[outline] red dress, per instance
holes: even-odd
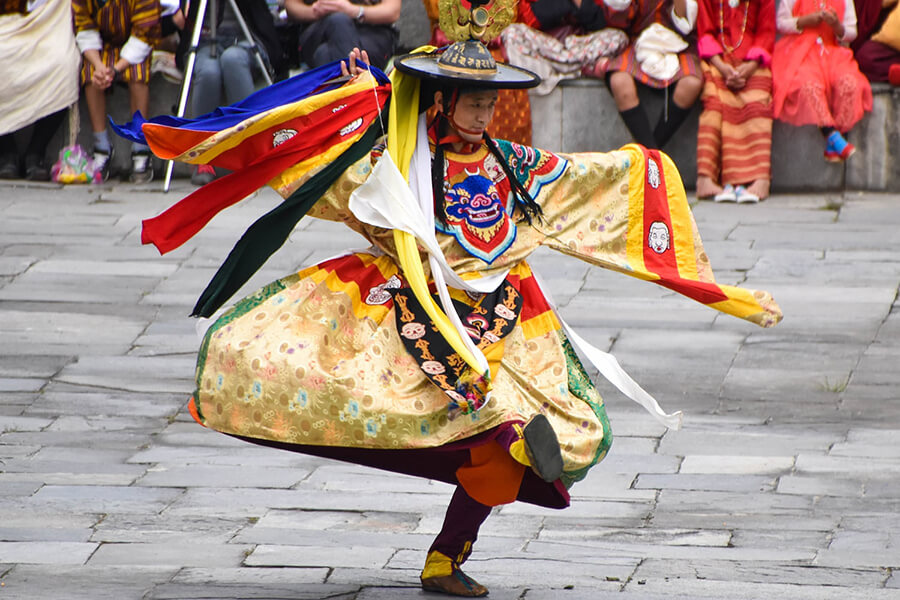
[[[843,132],[849,131],[872,106],[872,95],[869,82],[861,73],[850,49],[839,44],[830,26],[822,22],[818,27],[805,29],[798,33],[786,33],[776,42],[773,61],[774,97],[774,113],[776,118],[794,125],[815,125],[821,127],[833,127]],[[797,17],[829,7],[837,11],[839,20],[843,20],[845,9],[844,0],[797,0],[792,13]]]

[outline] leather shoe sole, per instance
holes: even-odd
[[[526,452],[534,470],[539,477],[548,482],[556,481],[563,473],[563,462],[559,445],[558,439],[548,419],[542,414],[538,414],[531,418],[523,430]]]

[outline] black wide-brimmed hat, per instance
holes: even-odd
[[[541,81],[539,76],[525,69],[496,62],[485,44],[497,36],[515,18],[515,0],[438,0],[439,26],[453,43],[441,52],[407,54],[396,59],[394,64],[397,69],[412,76],[458,87],[493,89],[516,89],[536,87]]]
[[[487,47],[480,40],[470,39],[453,43],[442,52],[408,54],[395,59],[394,65],[400,71],[419,78],[432,80],[452,86],[491,89],[514,89],[531,88],[539,85],[541,80],[539,76],[525,69],[496,62]]]

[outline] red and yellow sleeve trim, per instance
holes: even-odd
[[[657,150],[649,150],[637,145],[629,145],[624,148],[631,156],[632,163],[629,178],[629,198],[628,229],[626,249],[629,274],[661,285],[722,312],[768,327],[777,324],[782,318],[781,310],[767,292],[749,290],[733,286],[717,284],[710,275],[702,276],[698,264],[706,263],[706,256],[698,237],[694,236],[694,222],[679,173],[670,158]],[[667,239],[664,247],[660,240],[660,236]],[[655,242],[651,244],[651,232],[655,237]]]

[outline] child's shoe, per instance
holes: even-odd
[[[831,132],[828,137],[824,154],[824,158],[830,162],[839,162],[844,161],[855,153],[855,147],[847,141],[837,130]]]
[[[132,171],[129,178],[132,183],[149,183],[153,178],[154,173],[152,168],[151,153],[145,150],[132,152],[131,156],[132,160]]]
[[[113,153],[112,149],[106,151],[94,148],[92,152],[93,167],[95,171],[95,179],[99,182],[104,182],[108,180],[109,176]]]

